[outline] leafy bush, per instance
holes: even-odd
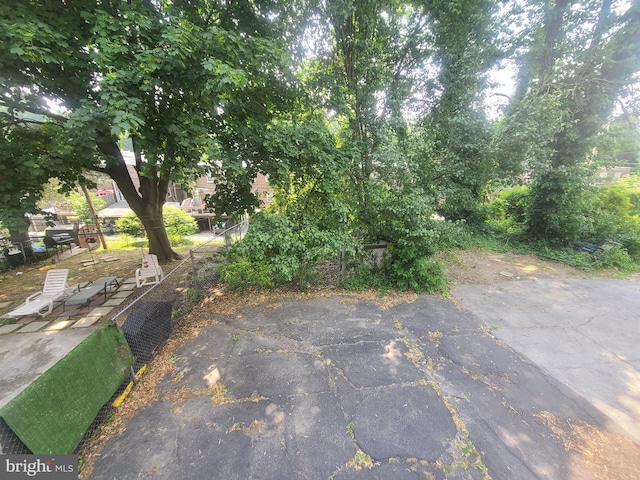
[[[348,290],[357,291],[362,291],[368,289],[379,289],[383,287],[383,276],[380,271],[373,268],[369,265],[362,263],[357,263],[349,272],[343,282],[343,287]]]
[[[269,275],[267,265],[240,259],[234,262],[225,264],[220,267],[220,278],[224,285],[231,290],[244,290],[250,287],[254,287],[262,289],[267,288],[272,288],[274,285]]]
[[[136,215],[132,212],[126,214],[122,217],[116,221],[116,225],[120,233],[132,237],[137,238],[145,236],[145,232],[144,228],[142,224]]]
[[[189,214],[182,209],[170,206],[163,206],[163,220],[167,233],[170,238],[182,238],[194,234],[198,231],[197,221]]]
[[[385,267],[380,269],[362,263],[355,266],[344,280],[343,287],[348,290],[361,291],[366,289],[393,290],[412,290],[418,293],[428,292],[433,294],[447,291],[447,283],[445,274],[441,264],[424,258],[419,261],[413,261],[405,262],[399,261],[399,251],[395,249],[396,263],[387,256]]]
[[[343,240],[339,233],[324,231],[314,224],[309,222],[294,227],[293,223],[287,216],[268,212],[259,212],[252,218],[248,232],[243,240],[233,245],[229,250],[228,259],[230,264],[240,264],[247,268],[252,265],[268,276],[270,283],[276,285],[299,281],[302,286],[313,278],[313,268],[318,261],[336,256],[341,247]],[[264,283],[261,279],[258,283]]]
[[[427,261],[425,257],[419,253],[415,246],[406,244],[404,245],[390,245],[387,250],[387,254],[384,260],[384,271],[388,283],[401,290],[411,289],[419,293],[426,290],[426,285],[429,280],[427,269]]]
[[[530,201],[529,187],[523,186],[519,186],[502,192],[495,198],[491,202],[489,206],[489,224],[494,228],[499,231],[512,236],[520,236],[524,230]]]
[[[526,228],[526,234],[533,239],[541,239],[559,245],[567,245],[587,236],[592,227],[590,223],[592,219],[595,194],[592,184],[593,177],[590,173],[592,167],[584,164],[574,166],[563,166],[551,169],[539,175],[531,185],[530,190],[531,199],[527,209]]]
[[[590,253],[576,251],[573,247],[556,247],[552,248],[547,245],[535,245],[534,243],[532,252],[544,259],[553,260],[557,261],[582,270],[589,271],[593,270],[596,266],[593,258]]]
[[[186,212],[178,208],[170,206],[164,206],[163,211],[163,222],[172,245],[182,245],[186,244],[184,238],[197,232],[198,228],[196,220]],[[116,225],[121,233],[133,237],[144,237],[146,233],[142,224],[135,213],[131,212],[117,220]]]
[[[622,270],[629,271],[636,270],[639,266],[635,264],[627,251],[622,245],[618,245],[606,250],[596,257],[596,262],[597,266],[605,268],[609,267],[618,268]]]
[[[377,215],[370,224],[371,235],[376,240],[382,238],[393,242],[388,248],[379,274],[383,278],[378,278],[377,274],[370,278],[372,288],[381,288],[406,290],[410,289],[420,292],[433,290],[431,283],[433,279],[429,271],[431,263],[428,259],[435,254],[441,233],[455,224],[434,219],[434,201],[426,192],[416,189],[401,191],[380,186],[372,197],[372,206]]]
[[[640,212],[640,180],[631,179],[624,181],[620,181],[612,185],[600,188],[595,203],[593,226],[591,239],[597,244],[607,240],[614,241],[621,243],[630,257],[640,262]]]

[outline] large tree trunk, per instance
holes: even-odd
[[[143,206],[141,213],[132,208],[142,223],[145,229],[149,243],[149,253],[157,255],[158,259],[162,264],[172,260],[182,258],[171,247],[163,221],[162,214],[163,204],[147,204]]]
[[[115,142],[107,142],[99,144],[100,150],[113,159],[117,159],[101,171],[108,174],[116,183],[130,207],[138,217],[145,229],[149,242],[149,253],[157,256],[160,263],[166,263],[182,257],[172,249],[163,221],[162,211],[165,201],[169,182],[158,177],[153,178],[139,176],[140,188],[136,189],[119,148]],[[140,173],[139,164],[136,169]]]
[[[604,0],[601,6],[598,22],[580,69],[573,73],[573,82],[570,95],[566,95],[564,108],[572,113],[564,128],[557,133],[552,145],[554,152],[550,169],[542,173],[532,186],[533,196],[529,213],[527,231],[532,237],[567,242],[576,240],[570,236],[582,233],[584,223],[578,206],[587,183],[579,166],[585,159],[592,144],[589,140],[597,134],[610,117],[617,99],[625,85],[632,83],[635,75],[640,69],[640,2],[634,2],[626,13],[617,20],[618,24],[614,26],[610,1]],[[607,37],[607,43],[602,42]]]

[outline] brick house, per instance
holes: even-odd
[[[603,167],[597,172],[596,177],[596,186],[604,186],[609,185],[615,182],[621,178],[631,173],[631,167],[626,167],[617,166],[613,167]]]
[[[215,187],[213,178],[209,176],[204,176],[197,179],[193,192],[186,192],[180,185],[170,182],[167,195],[167,204],[181,208],[191,214],[198,222],[201,229],[215,230],[215,226],[212,222],[213,214],[206,209],[203,204],[206,195],[215,192]],[[100,218],[113,222],[131,210],[115,182],[110,186],[103,186],[103,188],[108,187],[113,190],[113,199],[116,201],[98,213]],[[267,177],[259,173],[252,185],[252,192],[257,193],[261,202],[261,207],[263,208],[273,203],[273,191],[269,185]],[[129,173],[135,186],[139,188],[139,179],[133,165],[127,162]]]

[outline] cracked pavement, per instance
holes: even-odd
[[[155,399],[133,414],[122,433],[106,440],[88,478],[95,479],[346,479],[570,479],[595,478],[602,460],[597,454],[585,460],[579,432],[597,432],[607,437],[609,418],[576,392],[499,339],[487,327],[503,318],[490,304],[493,293],[465,290],[462,305],[478,307],[478,312],[461,311],[452,301],[428,295],[385,309],[373,302],[340,295],[302,300],[285,298],[242,309],[241,315],[206,314],[209,323],[173,352],[173,370],[157,384]],[[626,444],[625,455],[640,458],[640,446]],[[637,465],[629,465],[624,472],[639,473]],[[491,313],[489,324],[483,314]]]

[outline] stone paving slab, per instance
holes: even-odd
[[[23,326],[20,330],[17,331],[17,333],[29,333],[38,331],[50,323],[49,321],[33,321],[28,324]]]
[[[97,315],[93,316],[87,316],[80,319],[74,322],[71,326],[72,329],[82,328],[86,328],[91,326],[93,325],[101,319],[101,315]]]
[[[128,298],[133,292],[130,290],[121,291],[120,289],[114,293],[111,298]]]
[[[0,335],[4,334],[8,334],[13,332],[21,327],[22,327],[22,325],[17,323],[12,324],[4,325],[0,326]]]
[[[120,305],[126,301],[126,297],[115,298],[113,297],[103,303],[102,306],[107,307],[114,307]]]
[[[49,332],[59,331],[69,327],[73,325],[76,321],[77,320],[60,320],[52,322],[48,327],[47,327],[43,330]]]
[[[92,310],[87,316],[92,317],[100,317],[109,315],[113,310],[111,307],[105,306],[101,306]]]

